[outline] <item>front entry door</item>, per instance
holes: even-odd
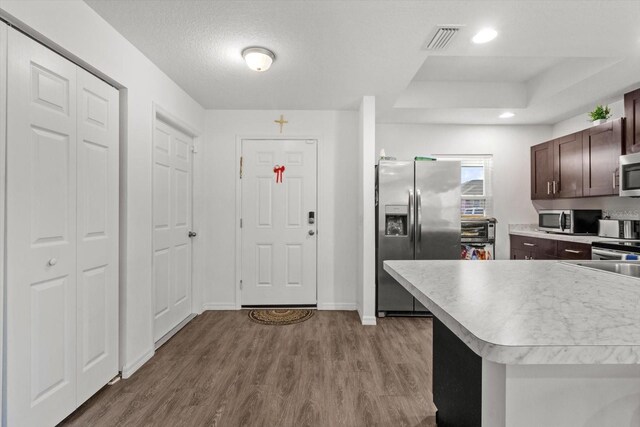
[[[242,147],[242,294],[242,305],[299,305],[316,304],[316,199],[317,145],[316,140],[242,140]]]
[[[153,211],[153,230],[154,248],[153,257],[154,341],[157,341],[179,324],[191,314],[191,243],[189,235],[191,224],[191,209],[192,203],[191,192],[192,138],[160,120],[156,120],[154,132]]]

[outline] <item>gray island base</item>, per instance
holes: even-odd
[[[556,261],[503,261],[481,262],[449,261],[387,261],[384,268],[434,315],[433,348],[433,393],[439,427],[453,426],[512,427],[556,426],[613,427],[640,426],[640,280]]]

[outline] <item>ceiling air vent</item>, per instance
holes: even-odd
[[[462,26],[446,25],[448,26],[439,26],[437,30],[431,40],[426,44],[425,49],[428,50],[441,50],[446,48]]]

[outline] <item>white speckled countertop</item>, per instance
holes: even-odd
[[[478,355],[491,361],[504,364],[640,364],[640,280],[615,274],[580,267],[557,261],[510,261],[483,262],[447,261],[385,261],[383,267]]]
[[[555,233],[550,233],[538,230],[538,226],[535,224],[509,224],[509,234],[529,237],[533,237],[546,239],[567,241],[579,243],[590,244],[595,241],[610,240],[619,240],[615,238],[607,238],[595,236],[575,235]]]

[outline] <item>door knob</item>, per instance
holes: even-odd
[[[196,237],[197,235],[197,233],[192,231],[189,231],[188,233],[188,237],[191,238]]]
[[[315,231],[313,230],[309,230],[308,233],[309,235],[313,236],[315,233]]]
[[[51,266],[53,266],[57,264],[57,260],[56,258],[52,258],[48,261],[48,265]]]

